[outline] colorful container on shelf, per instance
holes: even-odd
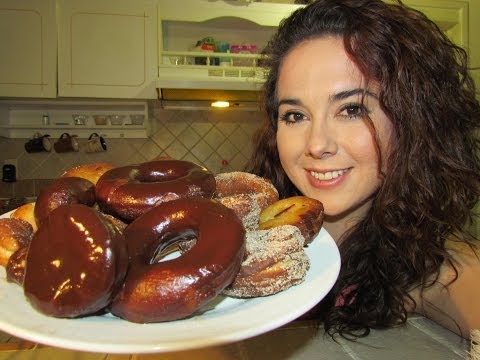
[[[257,52],[257,46],[255,45],[239,45],[235,44],[230,46],[230,52],[234,54],[256,54]],[[246,59],[233,58],[233,65],[236,66],[254,66],[254,59],[250,59],[244,58]]]

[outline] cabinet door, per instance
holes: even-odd
[[[59,0],[58,5],[59,39],[59,49],[58,56],[59,96],[117,98],[156,98],[155,81],[157,74],[156,15],[155,2],[146,0],[138,1],[132,0],[102,1],[88,0]]]
[[[480,35],[480,1],[476,0],[468,0],[469,9],[469,18],[468,27],[469,31],[468,44],[468,49],[470,57],[470,62],[471,72],[476,82],[477,90],[477,98],[480,102]]]
[[[0,96],[17,97],[56,97],[56,36],[55,13],[55,0],[0,0]]]
[[[480,33],[480,1],[476,0],[404,0],[406,4],[423,12],[431,19],[436,22],[452,41],[466,49],[470,57],[470,63],[471,73],[476,82],[478,98],[480,98],[480,37],[476,35]]]

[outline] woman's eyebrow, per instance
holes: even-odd
[[[359,95],[363,95],[372,97],[378,100],[378,95],[366,89],[358,88],[354,88],[356,89],[347,90],[339,92],[329,96],[331,102],[343,100],[352,96]],[[287,99],[282,99],[278,101],[278,106],[283,105],[302,105],[302,101],[298,99],[290,98],[285,98]]]
[[[348,90],[337,93],[330,96],[330,100],[333,101],[343,100],[352,96],[359,95],[369,96],[374,98],[378,100],[378,96],[375,94],[366,89],[359,88],[355,88],[355,89]]]
[[[300,105],[303,103],[298,99],[290,99],[286,98],[288,99],[282,99],[278,101],[278,106],[285,104],[288,105]]]

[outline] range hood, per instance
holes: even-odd
[[[162,100],[171,101],[187,100],[190,101],[208,101],[251,102],[249,101],[257,102],[260,95],[258,91],[238,90],[227,90],[205,89],[188,89],[168,88],[158,89],[159,93],[158,98]]]
[[[158,76],[156,84],[158,97],[162,102],[207,102],[223,100],[238,104],[251,103],[258,104],[261,89],[266,78],[266,71],[261,66],[261,51],[276,30],[280,21],[302,5],[267,3],[251,0],[161,0],[158,7],[159,61]],[[209,37],[217,43],[222,41],[230,46],[226,52],[215,51],[205,51],[202,47],[198,48],[198,41]],[[251,46],[258,51],[233,51],[233,45]]]
[[[229,109],[255,111],[260,109],[260,92],[252,90],[237,90],[215,89],[202,89],[158,88],[158,98],[162,103],[162,107],[166,109],[180,109],[189,110],[210,109],[213,102],[221,101],[229,103]]]

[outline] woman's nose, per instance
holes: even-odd
[[[323,121],[313,121],[312,125],[309,132],[306,145],[306,155],[316,158],[323,158],[328,157],[333,155],[337,153],[338,147],[335,132],[330,123],[327,121],[321,120]]]

